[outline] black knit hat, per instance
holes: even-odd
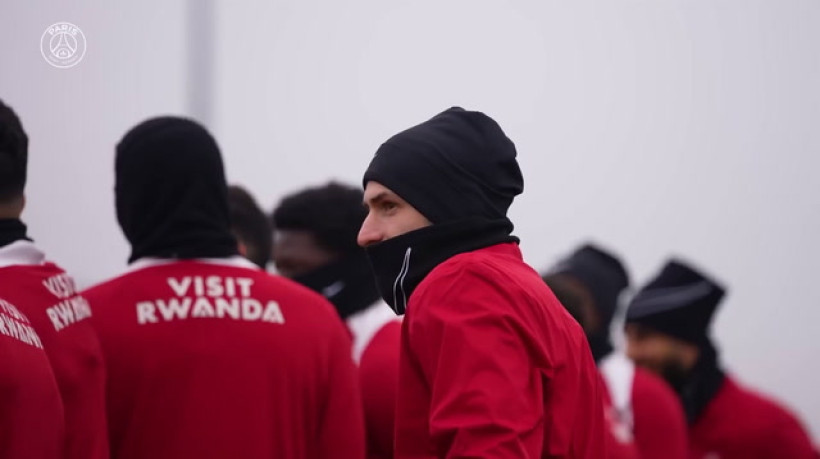
[[[363,186],[373,180],[390,189],[409,203],[434,224],[463,220],[472,216],[495,220],[506,219],[506,213],[514,198],[523,191],[523,178],[517,162],[515,146],[494,120],[482,113],[453,107],[418,125],[393,136],[379,148],[364,175]]]
[[[590,293],[604,329],[607,329],[617,309],[620,294],[629,286],[629,279],[627,271],[619,259],[599,247],[590,244],[586,244],[578,249],[570,256],[551,269],[551,274],[563,274],[573,277],[582,284]]]
[[[714,313],[725,293],[725,289],[715,281],[678,260],[670,260],[660,273],[636,294],[629,306],[626,319],[628,323],[637,323],[660,332],[697,345],[705,344],[708,339],[708,331]]]

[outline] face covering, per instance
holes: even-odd
[[[368,261],[363,251],[338,260],[300,276],[295,276],[293,280],[321,294],[334,305],[342,319],[345,319],[353,314],[366,308],[378,301],[379,296]]]
[[[413,291],[431,270],[443,262],[455,255],[506,242],[519,242],[518,238],[510,235],[512,224],[506,219],[495,220],[469,219],[457,222],[431,225],[366,247],[366,251],[376,278],[376,283],[383,299],[398,315],[405,314],[408,301]]]
[[[18,219],[0,219],[0,247],[7,245],[19,240],[28,240],[26,233],[28,227]]]
[[[700,354],[697,362],[691,370],[687,371],[679,364],[674,364],[663,369],[663,376],[679,395],[689,424],[694,423],[722,386],[725,376],[718,364],[717,351],[709,341],[700,346]]]

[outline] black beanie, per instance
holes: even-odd
[[[626,269],[618,258],[600,248],[590,244],[586,244],[578,249],[569,257],[563,260],[551,270],[551,274],[563,274],[573,277],[582,284],[590,293],[601,321],[602,330],[607,330],[618,307],[619,296],[629,285],[629,278]]]
[[[174,117],[162,117],[148,120],[131,129],[117,145],[115,164],[116,181],[115,188],[117,219],[132,248],[129,262],[144,257],[177,258],[185,259],[226,257],[237,254],[237,243],[231,233],[227,200],[227,187],[220,151],[213,137],[200,125],[190,120]]]
[[[364,175],[363,184],[374,181],[384,185],[405,200],[434,224],[457,221],[477,217],[493,220],[506,219],[506,213],[514,198],[523,191],[523,179],[516,157],[516,147],[494,120],[482,113],[453,107],[418,125],[397,134],[381,145]]]
[[[724,287],[679,260],[670,260],[661,272],[636,294],[628,307],[626,323],[637,323],[657,331],[697,345],[702,345],[708,342],[708,330],[714,313],[725,293]]]

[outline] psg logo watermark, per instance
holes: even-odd
[[[78,64],[84,57],[86,50],[86,39],[81,29],[75,25],[67,22],[58,22],[48,27],[43,33],[41,37],[41,53],[44,59],[51,65],[58,68],[69,68]]]

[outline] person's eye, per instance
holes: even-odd
[[[383,201],[380,206],[382,211],[386,212],[390,212],[394,210],[398,207],[398,204],[394,202],[390,201]]]

